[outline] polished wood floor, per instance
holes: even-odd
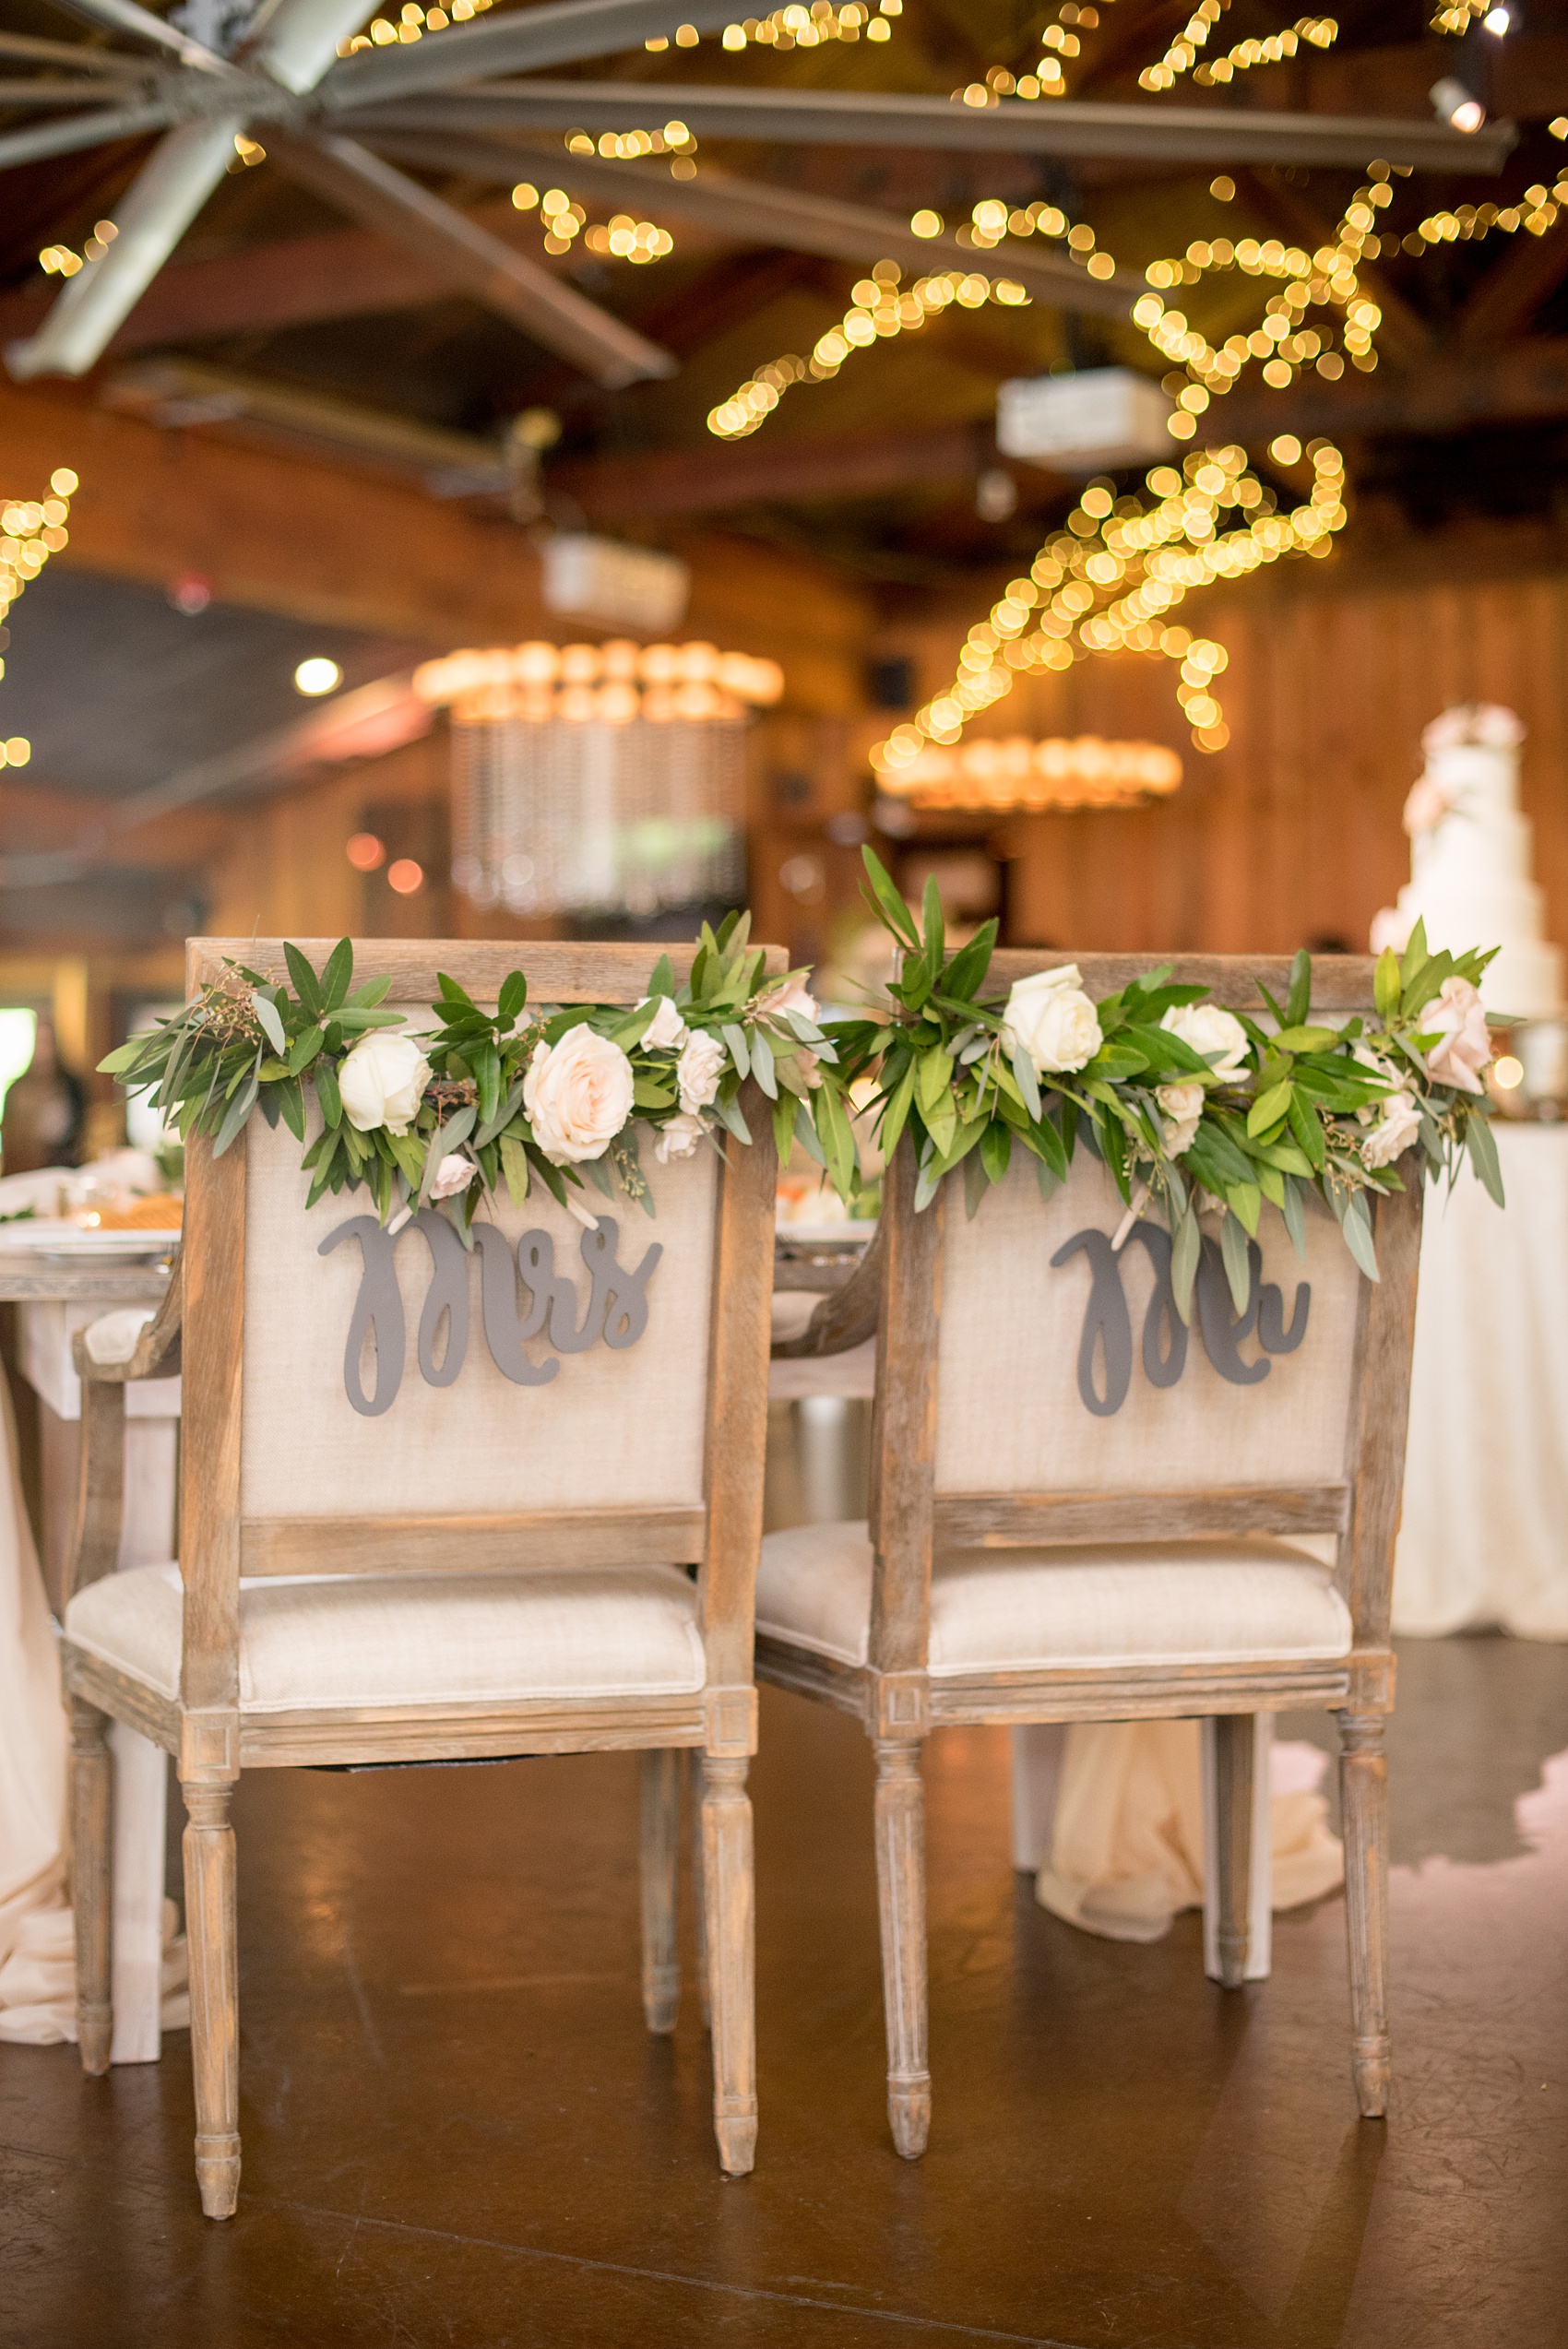
[[[255,1773],[239,1795],[244,2172],[239,2216],[220,2228],[198,2214],[186,2040],[169,2038],[162,2063],[84,2081],[73,2049],[0,2048],[0,2343],[15,2349],[654,2349],[705,2341],[759,2349],[948,2349],[986,2342],[1142,2349],[1548,2349],[1568,2341],[1568,1659],[1562,1649],[1475,1638],[1406,1647],[1393,1755],[1396,2102],[1387,2125],[1358,2122],[1348,2080],[1343,1910],[1336,1899],[1278,1922],[1273,1980],[1227,1996],[1203,1977],[1195,1916],[1150,1949],[1091,1940],[1042,1914],[1008,1864],[1006,1741],[999,1732],[945,1732],[928,1750],[935,2123],[924,2163],[899,2163],[885,2135],[867,1747],[852,1724],[766,1691],[756,1771],[761,2140],[755,2176],[726,2185],[713,2158],[705,2041],[690,1994],[672,2043],[646,2037],[637,1990],[635,1764],[620,1756],[368,1774]],[[841,1422],[782,1416],[774,1513],[812,1514],[845,1497]]]

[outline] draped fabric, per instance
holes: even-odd
[[[65,1823],[67,1737],[55,1643],[32,1534],[16,1471],[16,1437],[8,1385],[0,1374],[0,2040],[41,2043],[76,2035],[72,1916],[67,1903]]]

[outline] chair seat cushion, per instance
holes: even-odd
[[[241,1583],[240,1703],[246,1714],[314,1707],[458,1703],[692,1693],[705,1685],[705,1659],[693,1583],[675,1567],[642,1566],[619,1570],[525,1571],[503,1574],[267,1579]],[[108,1575],[81,1591],[66,1608],[65,1634],[77,1646],[172,1699],[179,1695],[183,1589],[176,1564],[143,1566]]]
[[[1349,1612],[1320,1560],[1278,1541],[1218,1540],[954,1552],[935,1562],[931,1600],[929,1669],[933,1678],[990,1669],[1100,1668],[1338,1658],[1349,1653],[1353,1638]],[[866,1662],[873,1553],[865,1523],[837,1523],[798,1528],[765,1537],[757,1586],[757,1632],[849,1665]]]

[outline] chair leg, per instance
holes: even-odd
[[[752,1808],[746,1790],[746,1758],[706,1756],[701,1814],[707,1960],[711,2003],[715,2129],[721,2165],[727,2176],[745,2175],[754,2167],[757,2129],[754,2008],[754,1896]]]
[[[1353,2033],[1352,2069],[1360,2112],[1368,2118],[1386,2114],[1391,2078],[1391,2055],[1387,2014],[1387,1775],[1384,1715],[1340,1713],[1340,1778]]]
[[[659,2035],[673,2033],[677,2020],[681,1986],[677,1932],[680,1822],[681,1757],[678,1749],[646,1749],[641,1757],[641,1852],[642,1994],[647,2030]]]
[[[94,2077],[108,2072],[113,2032],[112,1998],[113,1901],[112,1762],[107,1744],[107,1715],[79,1696],[71,1697],[70,1806],[72,1827],[72,1894],[75,1926],[77,2041],[83,2070]]]
[[[906,2159],[917,2159],[926,2149],[931,2116],[931,2082],[928,2063],[928,2016],[923,1801],[919,1739],[876,1739],[874,1821],[888,2068],[888,2116],[897,2151]]]
[[[696,1927],[697,1971],[701,2019],[704,2031],[711,2030],[712,2014],[708,1966],[707,1922],[705,1888],[704,1833],[702,1820],[705,1755],[700,1748],[693,1748],[688,1752],[694,1903]]]
[[[196,2166],[204,2213],[214,2220],[231,2217],[236,2208],[241,2165],[238,2123],[238,2010],[235,1836],[230,1821],[232,1784],[181,1784],[188,1815],[183,1846],[189,1961],[192,2046],[196,2124]]]
[[[1218,1953],[1222,1986],[1229,1988],[1240,1987],[1245,1981],[1250,1951],[1251,1869],[1253,1797],[1254,1720],[1251,1714],[1224,1714],[1214,1718],[1218,1838]]]

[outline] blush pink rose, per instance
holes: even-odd
[[[1444,982],[1436,1000],[1419,1014],[1420,1032],[1438,1034],[1439,1040],[1427,1052],[1428,1073],[1434,1082],[1479,1095],[1482,1090],[1481,1074],[1491,1060],[1491,1046],[1481,997],[1475,985],[1462,978],[1451,977]]]
[[[584,1024],[571,1028],[556,1046],[538,1045],[524,1080],[524,1107],[540,1146],[556,1165],[597,1159],[626,1124],[633,1110],[634,1077],[630,1061],[618,1046]]]

